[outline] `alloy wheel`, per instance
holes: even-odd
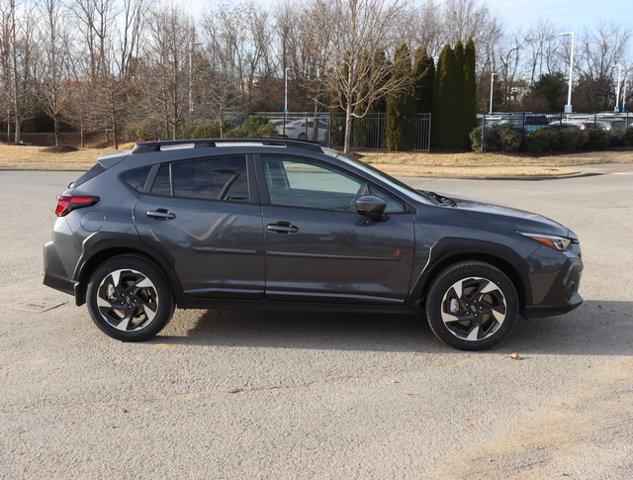
[[[114,328],[126,332],[131,332],[140,330],[147,326],[155,318],[158,307],[158,297],[156,288],[150,279],[140,272],[132,269],[119,269],[111,272],[102,280],[97,290],[97,307],[100,314],[105,321]]]
[[[506,317],[507,308],[505,296],[498,285],[489,279],[478,277],[468,277],[455,282],[444,294],[441,307],[441,318],[450,333],[458,338],[468,341],[480,341],[490,337],[500,328]]]

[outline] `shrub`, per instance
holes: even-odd
[[[268,122],[268,119],[262,116],[250,116],[240,125],[226,132],[226,137],[237,138],[270,137],[274,137],[277,133],[273,125]]]
[[[609,136],[608,141],[609,147],[619,147],[624,146],[624,142],[625,130],[622,128],[615,128],[609,131],[608,130]]]
[[[539,154],[551,152],[559,148],[559,136],[556,131],[550,128],[543,128],[527,133],[525,136],[524,142],[525,150],[532,153]]]
[[[187,124],[183,129],[182,134],[182,138],[189,139],[214,138],[220,138],[220,122],[216,120],[213,121],[211,121],[195,124]]]
[[[523,142],[523,131],[510,125],[501,125],[495,128],[497,134],[499,149],[506,152],[516,152],[520,150]]]
[[[589,150],[604,150],[608,148],[609,144],[609,132],[605,130],[596,129],[592,129],[588,131],[588,139],[587,146]]]
[[[495,151],[499,150],[499,134],[496,128],[490,127],[485,129],[485,151]],[[482,127],[477,127],[470,132],[471,147],[473,151],[481,151],[482,147]]]
[[[135,141],[144,141],[155,140],[160,137],[161,131],[161,124],[150,118],[145,118],[147,119],[138,120],[127,123],[124,128],[124,134],[127,139]]]
[[[558,131],[559,139],[559,148],[563,151],[569,152],[581,150],[585,148],[587,140],[587,135],[582,131],[576,128],[564,128]]]
[[[629,146],[633,146],[633,126],[630,126],[625,129],[624,138],[624,145]]]

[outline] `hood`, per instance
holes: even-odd
[[[548,218],[534,213],[488,203],[452,196],[448,196],[456,203],[452,208],[459,210],[469,217],[482,222],[501,228],[532,233],[538,233],[556,235],[577,239],[576,235],[563,225]]]

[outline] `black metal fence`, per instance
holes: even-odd
[[[273,124],[278,135],[286,138],[313,141],[332,148],[340,148],[344,147],[345,129],[345,113],[333,112],[306,112],[298,113],[268,112],[261,112],[257,114],[265,117]],[[353,118],[351,132],[351,149],[382,149],[387,148],[386,133],[386,113],[369,113],[361,118]],[[428,151],[430,147],[431,127],[431,113],[418,113],[403,121],[401,127],[407,132],[406,137],[407,149]]]

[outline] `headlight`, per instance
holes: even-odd
[[[572,240],[568,238],[554,235],[520,232],[516,232],[524,236],[540,243],[546,246],[554,249],[560,251],[564,251],[572,242]]]

